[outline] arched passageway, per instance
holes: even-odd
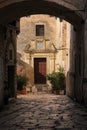
[[[47,14],[55,16],[60,17],[63,19],[64,19],[69,22],[75,25],[80,25],[83,20],[84,15],[83,14],[82,12],[84,11],[84,5],[83,1],[79,0],[79,1],[75,3],[74,1],[74,3],[69,0],[68,0],[65,2],[64,0],[60,1],[56,0],[55,1],[51,0],[43,0],[39,1],[41,0],[34,1],[30,0],[29,1],[27,0],[23,0],[17,1],[11,0],[13,1],[8,0],[8,2],[4,1],[0,3],[1,6],[0,11],[0,16],[1,18],[0,23],[4,23],[6,24],[10,22],[20,18],[21,17],[33,14]]]
[[[17,96],[16,95],[16,90],[15,86],[16,82],[16,37],[20,30],[19,21],[20,17],[35,14],[47,14],[62,18],[63,19],[69,22],[74,25],[74,35],[75,39],[74,41],[75,45],[72,51],[73,53],[74,51],[74,59],[71,59],[71,63],[74,69],[74,71],[73,72],[71,68],[67,75],[67,95],[72,96],[70,97],[75,98],[80,102],[81,102],[84,100],[86,103],[87,96],[86,98],[86,92],[84,97],[83,81],[84,82],[86,82],[86,80],[84,81],[84,35],[84,12],[85,2],[84,4],[83,0],[78,0],[78,2],[71,2],[71,0],[63,1],[65,0],[39,0],[35,1],[29,0],[12,0],[4,1],[4,0],[0,2],[0,26],[1,30],[0,33],[1,47],[3,51],[0,52],[0,65],[2,71],[0,72],[2,76],[1,75],[0,84],[1,84],[0,93],[1,97],[0,98],[0,103],[2,106],[3,102],[3,98],[5,98],[5,96],[4,96],[7,90],[7,86],[9,87],[10,85],[9,92],[9,97]],[[9,76],[12,75],[11,77]]]

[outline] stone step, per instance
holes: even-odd
[[[37,89],[37,91],[42,91],[40,92],[47,91],[48,91],[48,85],[46,84],[37,84],[35,85]]]

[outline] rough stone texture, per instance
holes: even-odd
[[[84,62],[84,78],[83,83],[84,81],[83,87],[83,91],[84,95],[83,93],[85,103],[87,104],[87,10],[86,8],[85,18],[85,23],[84,28],[85,26],[84,35],[84,49],[85,53]],[[87,0],[86,2],[86,6],[87,8]]]
[[[30,84],[34,84],[34,58],[46,58],[46,75],[53,72],[54,71],[58,71],[58,69],[59,65],[63,67],[64,67],[65,73],[67,69],[66,65],[67,66],[68,66],[68,62],[66,62],[68,55],[66,58],[66,51],[69,50],[70,39],[68,37],[68,33],[70,33],[70,24],[64,20],[60,21],[60,19],[52,16],[51,17],[48,15],[31,15],[33,16],[23,17],[20,21],[20,34],[18,35],[17,42],[17,49],[19,59],[18,57],[17,62],[17,71],[18,69],[17,73],[19,74],[23,74],[24,72],[27,77],[28,75],[29,81],[32,83]],[[36,25],[44,25],[44,36],[36,36]],[[38,42],[42,42],[43,46],[42,48],[38,48],[37,45]],[[54,48],[61,49],[56,52],[56,49]],[[66,47],[67,49],[67,50],[65,49]],[[68,44],[67,42],[68,40]]]
[[[87,3],[85,6],[84,2],[87,2],[87,1],[78,0],[73,1],[69,0],[65,1],[67,0],[41,0],[34,1],[24,0],[1,0],[0,3],[0,22],[1,26],[3,23],[3,26],[10,22],[11,22],[16,19],[18,19],[23,16],[28,15],[39,13],[46,14],[55,15],[53,16],[61,17],[66,20],[73,24],[77,33],[77,35],[76,40],[77,38],[76,45],[76,65],[76,75],[75,79],[76,83],[75,82],[76,96],[77,96],[79,101],[80,96],[81,94],[81,98],[84,97],[84,102],[87,102],[87,89],[84,87],[87,87],[86,83],[87,81],[87,63],[86,65],[87,57],[87,50],[86,52],[87,44],[86,36],[87,30],[86,32],[87,24],[87,19],[86,21],[87,16],[87,10],[79,12],[78,9],[84,9],[84,7],[87,7]],[[6,34],[4,32],[4,37],[2,38],[6,38]],[[74,10],[74,9],[78,10],[74,12],[70,10]],[[83,35],[85,32],[85,38]],[[85,92],[85,96],[83,95],[84,93],[82,92]],[[84,27],[84,23],[85,22],[85,29]],[[78,70],[81,70],[81,73],[79,73],[80,71]],[[80,29],[78,27],[79,25]],[[83,27],[83,29],[80,28]],[[81,68],[80,66],[81,63]],[[84,21],[82,20],[86,20]],[[85,44],[84,42],[85,40]],[[38,8],[39,7],[41,8]],[[86,16],[85,14],[86,13]],[[82,57],[84,58],[81,58]],[[82,60],[79,60],[80,59]]]
[[[4,93],[3,95],[4,91],[3,93],[4,89],[3,84],[4,86],[3,81],[3,60],[0,56],[0,76],[1,74],[0,79],[0,106],[1,108],[3,103],[3,99],[4,95],[3,97]]]
[[[74,1],[70,0],[46,0],[50,2],[60,3],[62,5],[66,4],[65,5],[65,6],[68,5],[74,6],[81,9],[85,6],[84,5],[85,1],[83,0]],[[0,7],[3,7],[13,3],[21,2],[25,0],[10,0],[4,1],[6,0],[0,0]],[[28,0],[26,0],[26,1],[27,1]]]
[[[10,101],[9,105],[5,106],[3,110],[0,113],[0,129],[3,130],[66,130],[87,130],[87,109],[83,106],[73,101],[67,97],[62,95],[56,95],[41,93],[39,93],[35,95],[32,94],[26,95],[25,96],[19,95],[17,101]]]
[[[16,97],[16,77],[15,79],[16,73],[16,63],[15,65],[16,61],[16,29],[13,29],[15,28],[11,25],[12,26],[4,27],[0,28],[0,109],[3,105],[4,103],[5,105],[5,99],[7,95],[7,99],[11,97]],[[11,69],[9,68],[14,67],[14,70],[12,74],[10,72],[10,76],[8,73],[9,73],[8,68]],[[11,75],[13,78],[12,84],[13,83],[12,85],[10,81],[9,83],[9,76],[11,81]],[[11,60],[10,58],[10,50],[12,50]]]
[[[4,78],[3,75],[4,77],[3,71],[4,71],[3,58],[3,52],[4,48],[3,43],[3,30],[4,29],[0,28],[0,107],[2,107],[3,101],[3,93],[4,89],[3,78]]]
[[[17,38],[18,44],[17,43],[18,51],[19,53],[20,51],[23,55],[23,51],[25,50],[25,46],[27,45],[31,45],[30,46],[29,50],[36,50],[36,42],[38,41],[42,41],[46,43],[46,47],[46,49],[50,49],[55,50],[53,46],[49,44],[51,44],[53,42],[55,45],[57,49],[58,45],[57,44],[60,37],[59,38],[60,33],[59,35],[60,32],[58,31],[60,26],[59,27],[60,23],[60,20],[55,17],[50,16],[52,17],[48,16],[50,15],[30,15],[32,16],[24,17],[20,20],[20,25],[21,29],[20,30],[20,34],[18,36],[18,40]],[[38,38],[36,35],[36,25],[38,25],[39,24],[44,25],[44,36],[42,37],[39,36]],[[29,59],[28,62],[29,64]],[[45,42],[49,42],[47,43]],[[48,44],[48,48],[47,46]],[[27,62],[27,59],[26,60]]]
[[[78,20],[81,16],[84,17],[84,13],[83,15],[82,12],[75,11],[77,12],[73,13],[73,11],[71,16],[71,12],[67,14],[65,13],[63,16],[61,12],[63,11],[64,12],[69,10],[67,9],[73,10],[83,10],[84,6],[84,4],[83,0],[74,1],[70,0],[43,0],[34,1],[33,3],[33,1],[23,0],[6,0],[8,1],[3,0],[2,2],[1,0],[0,7],[1,12],[0,16],[1,18],[1,15],[6,15],[4,14],[8,12],[8,17],[3,17],[0,21],[1,22],[5,22],[5,23],[15,19],[17,19],[23,16],[32,14],[37,13],[56,15],[60,17],[63,17],[64,19],[69,21],[75,24],[81,21],[78,21]],[[77,17],[74,20],[74,18],[77,14]],[[57,11],[55,7],[57,7],[58,10]],[[13,13],[10,11],[13,10]],[[80,17],[78,17],[79,14]],[[39,9],[37,8],[40,7]],[[58,8],[59,6],[59,10]],[[9,7],[9,11],[8,9]],[[16,11],[15,9],[16,7]],[[45,7],[45,11],[44,9]],[[34,8],[31,8],[32,7]]]

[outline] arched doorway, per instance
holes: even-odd
[[[68,74],[68,85],[69,87],[67,91],[68,91],[68,95],[74,98],[75,97],[78,101],[82,102],[83,98],[83,90],[82,86],[83,68],[83,59],[84,61],[83,54],[83,28],[84,24],[83,19],[84,19],[83,14],[83,9],[84,5],[80,2],[82,1],[75,2],[77,3],[70,3],[70,1],[65,2],[63,1],[44,0],[40,1],[41,0],[34,1],[30,0],[30,1],[25,0],[27,1],[22,0],[18,1],[14,1],[7,0],[9,1],[2,1],[0,7],[0,15],[1,19],[0,22],[1,26],[7,28],[8,24],[11,28],[12,26],[14,31],[15,29],[15,32],[13,38],[16,44],[16,37],[19,30],[19,28],[17,25],[18,22],[15,21],[18,21],[20,17],[35,14],[47,14],[62,18],[74,25],[75,33],[76,31],[75,37],[76,35],[75,42],[76,40],[76,45],[74,49],[75,49],[75,68],[76,68],[74,73],[73,74],[71,70]],[[7,30],[3,31],[4,41],[3,39],[2,43],[6,40],[6,36]],[[83,5],[77,7],[76,4],[77,6],[79,2]],[[71,86],[71,85],[73,81],[71,80],[74,80],[74,86]],[[74,94],[71,94],[71,91],[75,91]],[[71,65],[73,60],[74,59],[71,59]],[[74,87],[74,90],[72,90],[73,88],[71,87]],[[3,48],[5,47],[2,44]],[[14,59],[15,60],[16,56]],[[15,50],[16,52],[16,49]],[[3,98],[3,95],[2,96]]]

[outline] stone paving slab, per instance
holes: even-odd
[[[18,96],[17,100],[13,101],[10,101],[8,105],[6,105],[0,113],[0,130],[87,130],[87,108],[77,103],[72,101],[71,99],[64,95],[59,95],[47,94],[39,93],[39,94],[32,95],[34,94],[22,95],[18,95]]]

